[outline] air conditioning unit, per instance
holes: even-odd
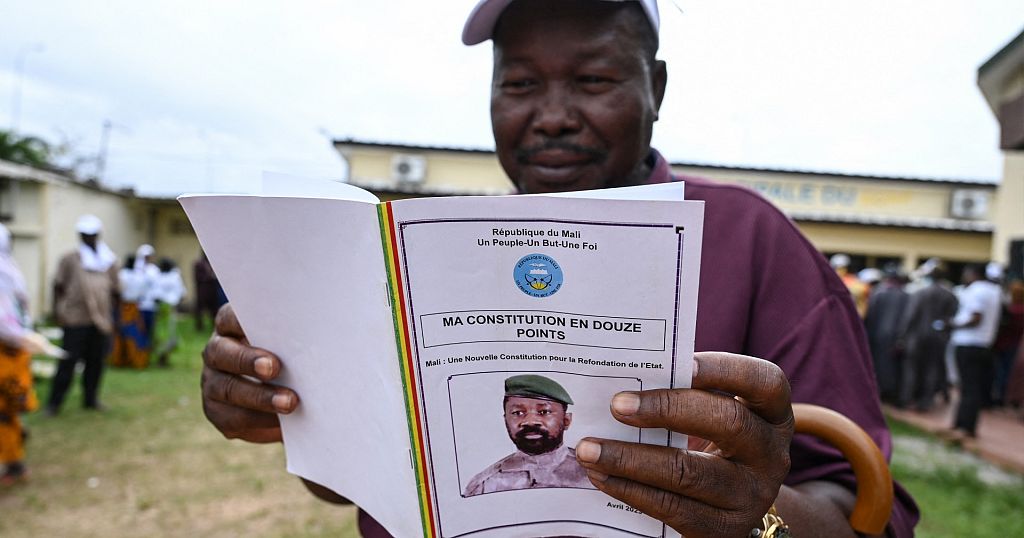
[[[396,154],[392,157],[391,164],[391,178],[401,183],[412,184],[422,183],[425,179],[426,175],[426,157],[421,155],[401,154]]]
[[[951,195],[950,211],[950,215],[955,218],[966,219],[983,219],[987,217],[991,193],[985,190],[971,189],[959,189],[953,191]]]

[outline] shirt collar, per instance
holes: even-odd
[[[668,183],[674,181],[669,164],[658,151],[652,148],[647,160],[651,167],[651,172],[644,184],[657,184]]]
[[[525,470],[530,470],[538,468],[548,468],[557,466],[560,462],[570,457],[574,457],[569,453],[569,448],[563,444],[554,450],[547,453],[536,455],[527,454],[521,451],[516,451],[513,456],[502,464],[502,471]]]

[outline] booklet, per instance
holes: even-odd
[[[585,436],[685,447],[685,436],[626,426],[612,418],[608,404],[616,392],[689,386],[691,375],[704,202],[683,200],[682,183],[554,195],[419,198],[380,203],[372,194],[345,184],[313,184],[286,177],[272,177],[259,195],[186,195],[180,199],[251,343],[276,352],[284,364],[279,382],[300,394],[301,406],[281,419],[289,471],[328,487],[358,504],[397,537],[622,536],[678,536],[663,524],[593,488],[574,456],[575,444]]]

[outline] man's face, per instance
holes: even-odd
[[[968,285],[980,279],[980,274],[972,267],[966,267],[963,271],[961,279],[961,284]]]
[[[621,4],[588,0],[518,0],[505,9],[494,37],[494,64],[491,105],[492,127],[500,163],[522,193],[569,191],[638,184],[651,172],[644,162],[650,151],[651,132],[664,93],[666,74],[664,62],[650,63],[642,46],[642,34],[637,26],[647,22],[623,11]]]
[[[86,234],[82,233],[80,236],[81,241],[87,246],[92,249],[95,250],[97,246],[98,234]]]
[[[504,413],[507,430],[511,439],[520,451],[535,455],[550,452],[562,445],[564,431],[571,425],[572,414],[566,412],[565,407],[562,403],[548,400],[511,396],[505,402]]]

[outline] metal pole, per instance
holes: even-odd
[[[101,135],[99,152],[97,157],[96,166],[96,177],[97,181],[102,181],[105,171],[109,139],[112,124],[110,120],[105,120],[103,123]]]
[[[25,45],[20,48],[16,54],[14,64],[15,68],[14,89],[12,93],[12,113],[11,132],[16,133],[19,127],[21,103],[21,89],[24,72],[24,65],[27,55],[33,52],[44,52],[45,46],[41,43],[34,43],[36,44]]]

